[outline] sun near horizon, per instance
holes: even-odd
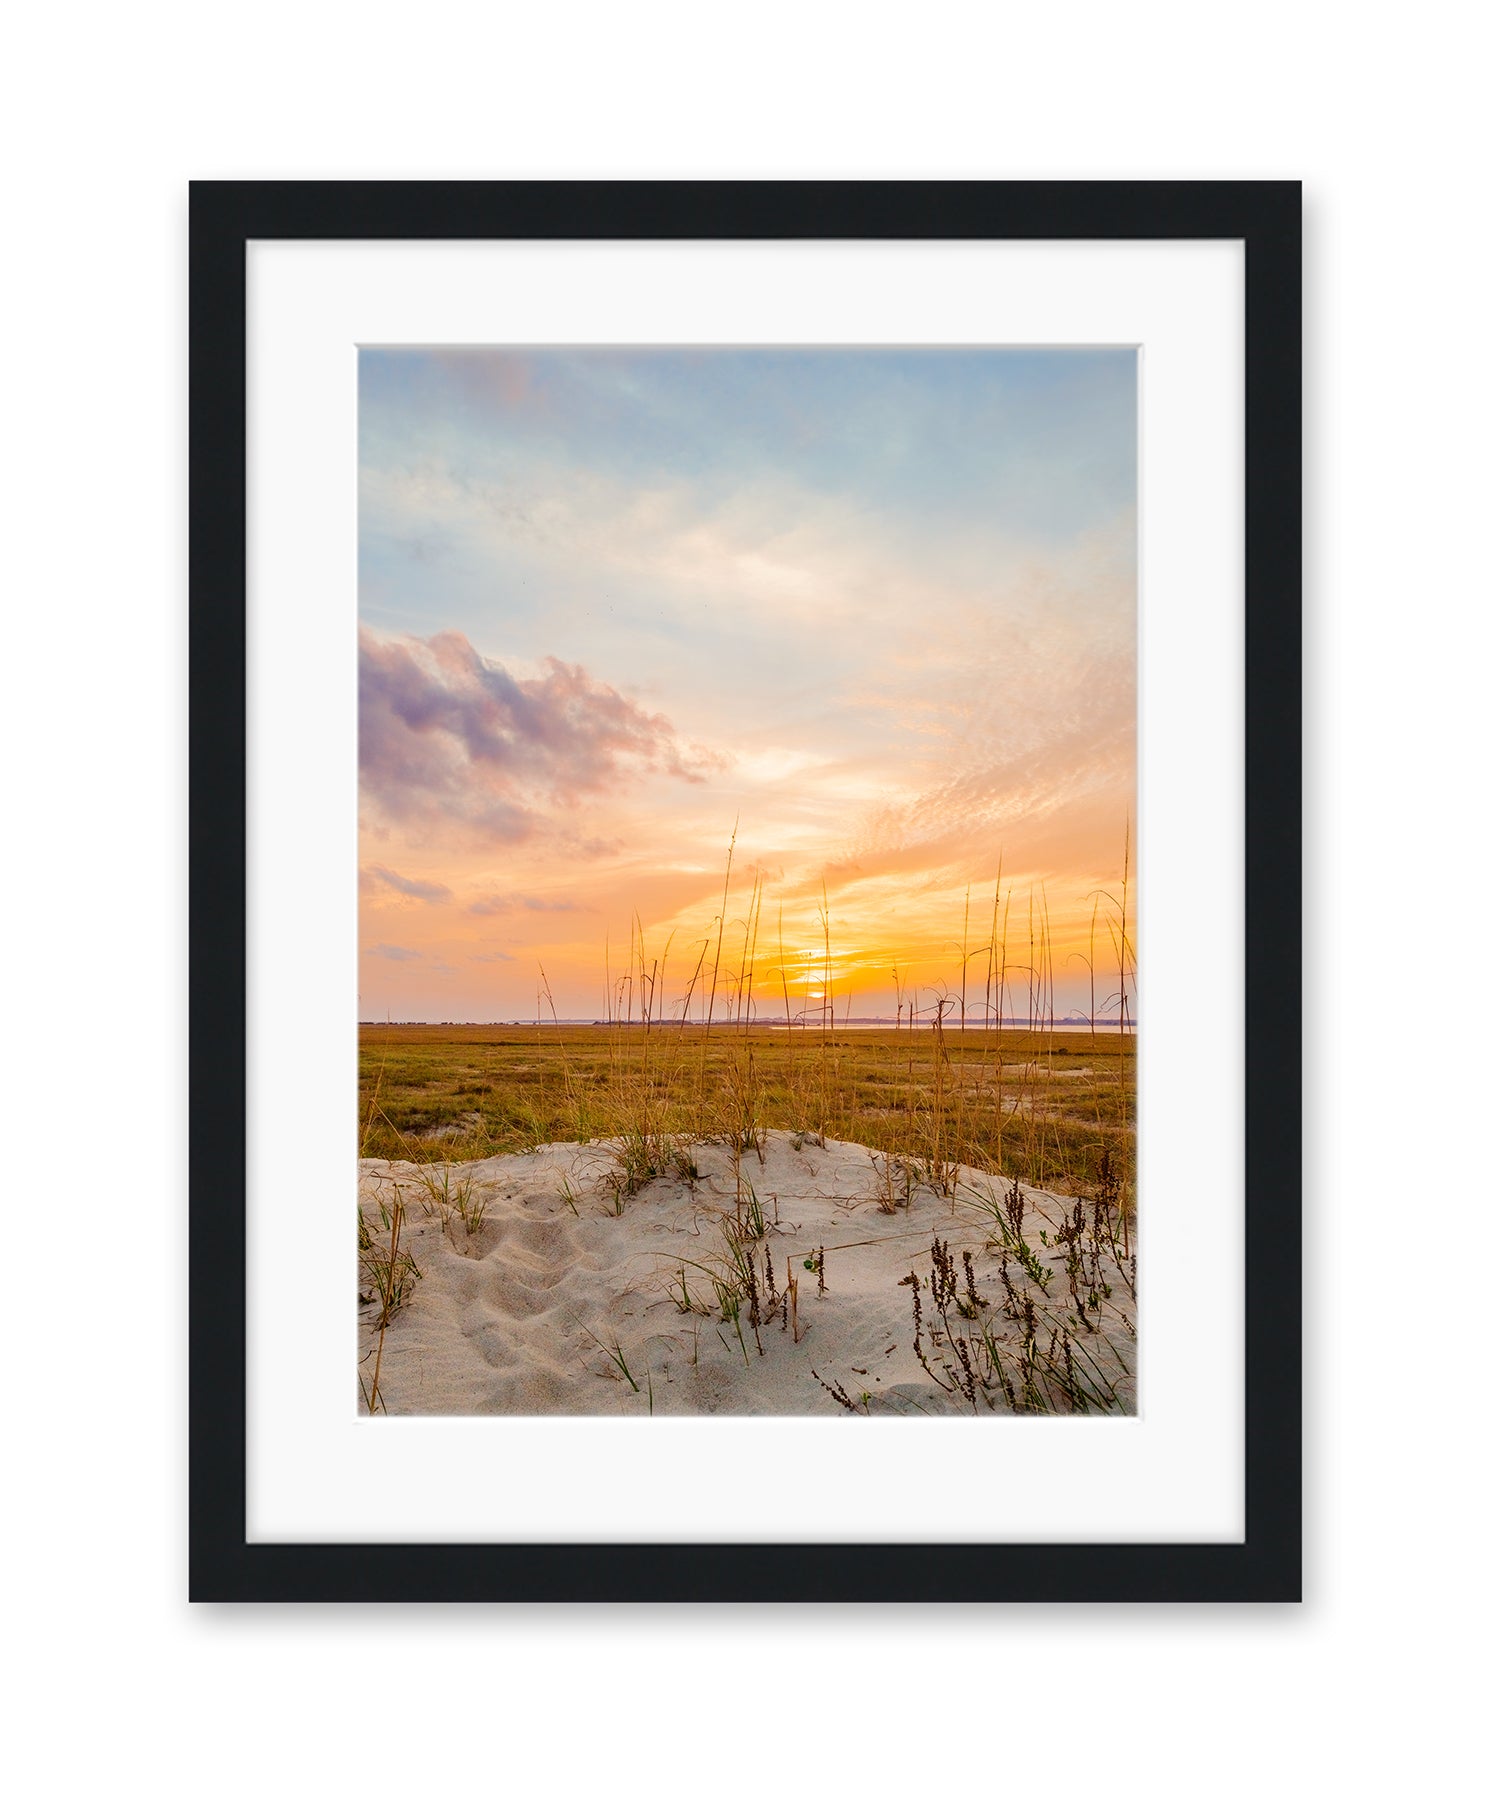
[[[958,1001],[1025,1017],[1042,980],[1053,1015],[1104,1010],[1133,939],[1136,740],[1136,358],[1133,350],[379,350],[360,352],[360,1016],[409,1020],[595,1019],[618,1006],[635,958],[656,969],[658,1016],[699,1019],[728,1017],[956,1015]]]

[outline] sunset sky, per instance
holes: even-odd
[[[726,849],[738,821],[723,957],[738,968],[753,879],[764,879],[754,991],[758,1015],[782,1017],[784,966],[794,1007],[821,1004],[826,884],[836,1017],[894,1013],[897,985],[922,1008],[959,983],[966,884],[972,884],[969,949],[988,939],[998,859],[1010,908],[1008,1013],[1027,1012],[1027,919],[1050,913],[1057,1012],[1088,1006],[1087,948],[1094,890],[1118,891],[1135,783],[1136,357],[1132,350],[365,350],[360,353],[361,1017],[478,1020],[534,1018],[542,965],[560,1017],[602,1016],[606,944],[618,975],[637,915],[652,959],[670,942],[667,1015],[719,925]],[[1115,959],[1101,910],[1096,949],[1102,998]],[[970,961],[969,998],[984,985],[984,956]]]

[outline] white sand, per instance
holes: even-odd
[[[1012,1413],[998,1378],[967,1395],[954,1339],[963,1338],[976,1368],[987,1366],[979,1334],[989,1328],[1022,1403],[1027,1321],[1006,1293],[988,1200],[1002,1201],[1008,1184],[964,1168],[954,1198],[894,1177],[897,1211],[883,1212],[878,1199],[891,1182],[886,1159],[858,1145],[773,1131],[740,1161],[741,1212],[753,1187],[767,1221],[766,1236],[743,1247],[756,1261],[762,1313],[758,1344],[746,1302],[738,1326],[722,1317],[709,1271],[728,1263],[725,1225],[736,1209],[736,1175],[731,1151],[721,1143],[686,1146],[700,1179],[657,1179],[624,1201],[618,1217],[604,1181],[614,1161],[610,1144],[553,1144],[528,1153],[446,1166],[450,1193],[466,1178],[489,1205],[484,1222],[472,1236],[453,1211],[431,1205],[427,1184],[443,1182],[444,1167],[369,1160],[360,1162],[360,1206],[381,1244],[378,1200],[400,1191],[406,1208],[402,1242],[422,1272],[411,1299],[387,1326],[380,1361],[380,1395],[391,1414],[837,1414],[845,1409],[818,1381],[839,1385],[861,1411]],[[1013,1254],[1006,1263],[1016,1295],[1036,1304],[1035,1356],[1063,1370],[1069,1345],[1082,1381],[1111,1383],[1124,1411],[1135,1408],[1135,1308],[1131,1261],[1105,1251],[1092,1284],[1099,1304],[1079,1322],[1057,1233],[1072,1213],[1073,1201],[1025,1187],[1024,1236],[1051,1275],[1045,1291],[1027,1279]],[[958,1284],[944,1324],[932,1291],[934,1233],[950,1250]],[[377,1307],[361,1302],[359,1365],[366,1388],[375,1366]],[[920,1281],[924,1353],[952,1394],[925,1372],[913,1348],[912,1272]],[[798,1286],[796,1342],[780,1305],[789,1261]],[[1037,1373],[1049,1410],[1070,1411],[1066,1390]],[[967,1303],[963,1251],[971,1252],[978,1309]],[[804,1264],[822,1245],[827,1292]],[[773,1309],[763,1289],[768,1250],[778,1299]],[[617,1346],[635,1388],[611,1359]],[[1084,1297],[1092,1283],[1074,1270]]]

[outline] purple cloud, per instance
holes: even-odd
[[[646,711],[581,668],[549,658],[545,676],[519,679],[477,653],[465,637],[454,631],[423,639],[382,640],[363,626],[360,633],[360,756],[362,798],[394,822],[424,822],[439,817],[465,824],[488,840],[514,844],[533,834],[547,808],[566,807],[631,775],[651,772],[690,782],[701,781],[714,759],[679,742],[668,719]]]
[[[371,955],[398,962],[405,962],[421,960],[421,953],[403,946],[382,943],[368,947],[365,953]]]
[[[441,903],[451,901],[453,897],[450,889],[442,884],[406,877],[381,865],[370,865],[360,870],[360,885],[362,893],[377,893],[383,888],[429,903]]]

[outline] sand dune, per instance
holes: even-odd
[[[1084,1204],[1033,1189],[1020,1189],[1022,1253],[1001,1227],[1009,1184],[965,1168],[947,1196],[863,1146],[774,1131],[738,1158],[721,1142],[683,1146],[688,1173],[655,1179],[614,1207],[612,1144],[564,1144],[447,1167],[367,1160],[359,1164],[361,1212],[381,1245],[380,1201],[403,1197],[403,1242],[421,1273],[409,1302],[388,1323],[380,1353],[379,1396],[389,1414],[945,1413],[1135,1409],[1135,1267],[1121,1234]],[[359,1366],[367,1390],[379,1337],[366,1273],[360,1305]],[[465,1190],[486,1215],[472,1233],[452,1203]],[[747,1261],[757,1271],[753,1295],[742,1284]],[[920,1357],[915,1347],[914,1300],[921,1310]],[[797,1284],[794,1320],[788,1278]]]

